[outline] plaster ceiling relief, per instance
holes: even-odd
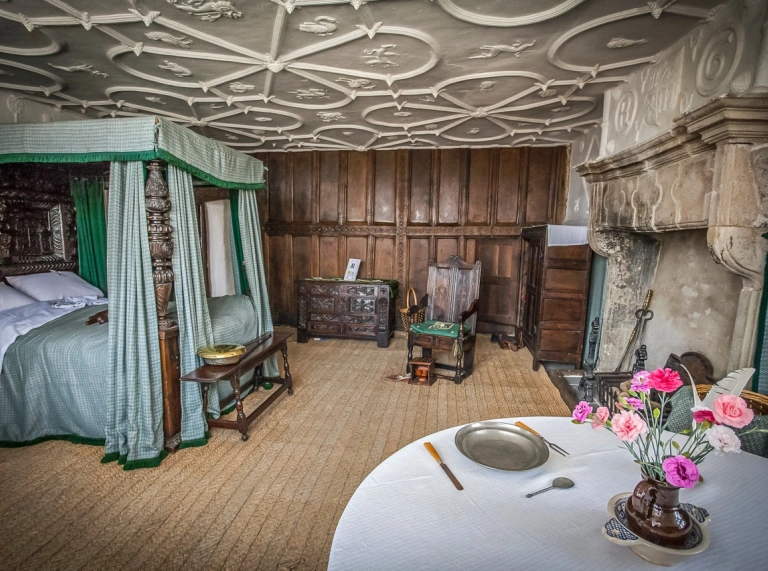
[[[241,150],[347,149],[566,144],[599,121],[604,90],[623,84],[626,74],[654,60],[656,55],[711,16],[718,0],[624,0],[611,2],[590,0],[293,0],[12,0],[0,3],[0,87],[28,99],[102,118],[157,114]],[[706,91],[713,82],[732,82],[739,90],[752,81],[715,65],[739,44],[738,29],[734,41],[719,41],[703,33],[694,64],[700,67],[699,89]]]

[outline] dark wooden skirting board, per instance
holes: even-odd
[[[358,278],[396,279],[401,285],[396,307],[405,307],[405,296],[410,286],[416,289],[419,299],[426,291],[428,260],[442,261],[455,254],[470,262],[483,261],[477,331],[513,331],[520,311],[520,283],[521,229],[532,224],[561,223],[564,216],[568,151],[565,147],[527,147],[523,148],[413,150],[352,152],[255,153],[267,166],[267,201],[260,201],[260,214],[265,230],[264,252],[273,317],[277,323],[296,325],[297,309],[295,281],[312,277],[342,277],[349,257],[363,260]]]

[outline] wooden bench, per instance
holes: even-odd
[[[203,409],[207,413],[208,389],[214,383],[225,380],[229,381],[233,389],[235,405],[237,412],[237,420],[208,419],[208,428],[215,427],[239,430],[243,442],[248,439],[247,431],[250,424],[270,406],[286,389],[289,395],[293,395],[292,378],[290,372],[287,354],[287,341],[293,333],[276,332],[267,340],[246,345],[246,352],[238,363],[230,365],[204,365],[183,376],[181,380],[199,383],[202,389]],[[258,385],[265,381],[281,385],[247,417],[244,412],[241,397],[242,392],[252,386],[258,391]],[[263,377],[262,373],[264,361],[279,351],[283,354],[285,377]],[[241,387],[240,380],[242,375],[255,368],[254,377]]]

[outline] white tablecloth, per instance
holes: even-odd
[[[454,445],[454,436],[460,426],[445,430],[409,444],[379,465],[358,487],[340,519],[331,548],[329,567],[330,571],[414,570],[549,570],[658,569],[627,549],[608,542],[600,533],[608,518],[607,502],[616,493],[631,492],[640,479],[639,468],[613,434],[584,425],[573,425],[569,418],[532,417],[520,419],[571,454],[566,458],[552,451],[545,465],[526,472],[503,472],[480,466],[462,455]],[[705,481],[691,490],[681,490],[681,500],[708,509],[712,516],[710,549],[678,566],[674,569],[766,569],[768,565],[768,460],[746,453],[723,456],[709,455],[700,468]],[[459,492],[423,446],[423,442],[430,441],[465,488]],[[549,491],[529,499],[524,494],[547,487],[556,476],[570,477],[576,484],[573,489]]]

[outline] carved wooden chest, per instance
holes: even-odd
[[[394,300],[391,296],[392,292],[391,286],[385,283],[347,282],[335,280],[297,279],[298,297],[298,320],[297,335],[299,343],[306,343],[311,336],[375,339],[380,347],[387,347],[395,326]]]

